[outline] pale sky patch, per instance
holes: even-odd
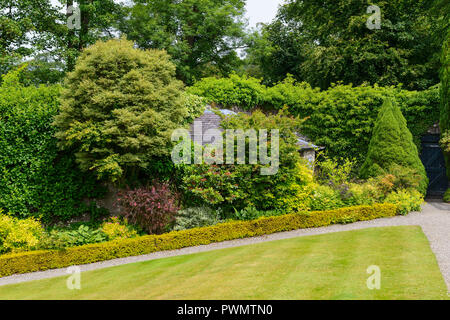
[[[255,28],[258,23],[270,23],[276,16],[279,5],[283,4],[285,0],[246,0],[246,16],[249,20],[249,27]]]

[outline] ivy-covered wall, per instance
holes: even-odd
[[[409,129],[413,135],[414,141],[420,150],[421,138],[431,126],[439,121],[439,87],[435,86],[426,91],[412,91],[404,90],[400,87],[357,86],[337,84],[326,90],[322,91],[305,83],[297,83],[292,77],[288,77],[283,81],[272,87],[266,87],[257,79],[234,75],[226,79],[207,78],[200,81],[188,89],[189,92],[205,97],[209,103],[216,103],[228,108],[239,107],[248,110],[259,107],[268,111],[279,110],[286,105],[292,115],[308,118],[303,127],[302,134],[306,135],[317,145],[325,147],[328,154],[333,157],[338,158],[344,157],[355,158],[360,163],[364,161],[374,124],[379,110],[385,98],[390,97],[400,108],[407,121]]]

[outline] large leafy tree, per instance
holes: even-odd
[[[83,49],[100,39],[104,40],[113,38],[117,35],[119,23],[126,13],[124,6],[121,1],[115,0],[60,0],[61,4],[66,5],[67,19],[75,13],[67,10],[70,7],[78,7],[80,11],[80,28],[70,29],[66,27],[61,37],[63,42],[62,46],[65,51],[65,55],[67,62],[67,68],[69,71],[73,70],[75,61]]]
[[[135,178],[138,173],[149,166],[154,158],[170,155],[171,143],[170,137],[173,130],[183,126],[187,113],[183,91],[183,83],[175,78],[175,67],[165,52],[160,50],[135,50],[133,42],[122,39],[118,40],[100,41],[84,50],[77,62],[75,69],[67,75],[61,101],[61,113],[56,116],[55,124],[58,128],[57,136],[63,149],[75,150],[76,159],[82,170],[94,172],[99,178],[122,182],[127,178]]]
[[[116,36],[118,22],[125,14],[122,3],[117,0],[61,0],[57,1],[47,0],[2,0],[0,4],[0,73],[5,73],[11,68],[25,60],[30,61],[30,70],[23,73],[32,78],[32,82],[45,83],[59,81],[65,70],[72,70],[76,60],[82,50],[99,39],[106,39]],[[80,20],[79,28],[69,28],[68,19],[77,13],[76,11],[68,12],[69,7],[80,8],[80,14],[76,19]],[[50,72],[40,72],[36,69],[46,70]]]
[[[52,4],[50,0],[2,0],[0,3],[0,73],[4,74],[13,66],[24,57],[31,56],[35,51],[48,49],[55,43],[49,33],[57,29],[58,10]]]
[[[423,89],[438,83],[439,55],[442,39],[439,35],[446,24],[444,14],[446,6],[443,2],[438,6],[433,6],[433,1],[417,0],[404,0],[376,1],[381,10],[381,29],[369,29],[366,24],[371,14],[366,11],[370,3],[365,0],[311,0],[307,1],[295,0],[288,0],[279,10],[276,20],[263,28],[260,35],[249,50],[249,62],[260,66],[265,77],[268,82],[278,81],[284,78],[286,73],[290,73],[300,80],[305,80],[314,86],[326,88],[333,82],[341,81],[357,85],[367,82],[373,84],[390,85],[402,83],[409,89]]]
[[[130,9],[130,16],[122,25],[121,29],[129,39],[133,40],[142,48],[150,48],[165,49],[171,56],[177,67],[177,73],[178,77],[188,83],[192,83],[196,79],[214,74],[223,75],[231,71],[240,61],[235,49],[242,45],[245,24],[243,18],[245,7],[245,0],[135,0]]]

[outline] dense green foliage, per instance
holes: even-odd
[[[448,203],[450,203],[450,188],[449,188],[444,195],[443,200]]]
[[[56,25],[53,18],[57,15],[57,11],[52,5],[50,0],[2,0],[0,3],[0,74],[4,74],[23,57],[33,54],[38,49],[47,48],[51,42],[44,34]],[[34,36],[31,38],[29,32],[33,32]]]
[[[425,169],[419,157],[417,149],[413,142],[411,134],[406,125],[406,120],[403,116],[398,106],[387,99],[380,110],[373,132],[366,159],[361,169],[361,176],[364,178],[374,177],[391,172],[392,168],[397,165],[406,168],[414,169],[420,180],[418,190],[425,195],[428,184],[428,179],[426,175]]]
[[[270,135],[272,129],[279,130],[279,166],[274,175],[261,175],[261,168],[268,168],[270,164],[249,164],[249,151],[250,137],[246,141],[246,155],[245,164],[216,164],[187,165],[184,169],[183,185],[188,203],[205,204],[210,204],[221,207],[226,213],[233,212],[233,208],[239,210],[249,207],[253,207],[259,210],[271,210],[278,209],[288,211],[304,209],[303,204],[304,197],[313,181],[312,170],[305,164],[306,160],[301,158],[296,146],[297,140],[296,132],[304,120],[288,117],[283,111],[276,115],[267,116],[260,112],[255,112],[251,115],[242,113],[232,117],[224,117],[221,127],[225,129],[246,131],[253,128],[258,135],[258,129],[266,129]],[[268,152],[274,142],[268,137],[269,146]],[[226,155],[226,137],[224,137],[224,155]],[[236,141],[233,148],[236,154],[237,148]],[[276,166],[276,160],[272,164]]]
[[[230,107],[237,106],[249,110],[256,106],[263,105],[265,102],[266,90],[265,86],[261,85],[261,80],[254,78],[233,74],[226,78],[217,78],[213,77],[205,78],[197,82],[186,90],[190,93],[204,97],[211,104],[219,104],[225,107]]]
[[[409,129],[413,135],[414,141],[419,148],[422,135],[439,119],[439,90],[437,86],[424,91],[410,91],[395,87],[362,86],[356,87],[349,85],[338,84],[324,91],[312,88],[306,83],[297,83],[292,77],[288,77],[283,81],[271,87],[263,86],[258,79],[237,76],[233,75],[228,79],[221,79],[209,78],[203,79],[188,89],[188,91],[205,97],[209,103],[214,103],[229,107],[235,106],[248,110],[258,107],[270,110],[278,110],[287,105],[291,114],[310,118],[302,125],[301,132],[310,138],[317,145],[326,147],[327,154],[334,158],[356,158],[358,163],[362,163],[366,153],[374,123],[384,99],[390,97],[398,104],[407,120]]]
[[[190,124],[197,118],[201,116],[204,112],[206,108],[206,99],[202,97],[193,94],[187,93],[185,93],[185,106],[187,110],[186,124]]]
[[[122,39],[99,42],[85,50],[79,59],[74,71],[68,74],[62,96],[61,113],[55,118],[55,125],[59,128],[57,136],[63,149],[75,148],[77,161],[82,170],[95,172],[98,178],[103,178],[114,181],[125,178],[136,177],[140,169],[146,169],[153,158],[168,155],[171,148],[170,136],[173,130],[183,125],[188,115],[185,105],[182,82],[175,79],[175,68],[164,51],[154,50],[146,51],[135,49],[132,42]]]
[[[421,211],[421,206],[423,202],[423,196],[420,192],[413,190],[399,190],[389,194],[385,199],[385,203],[390,203],[396,205],[398,209],[398,213],[402,215],[406,215],[414,211]]]
[[[118,23],[124,16],[125,12],[122,4],[115,0],[3,0],[0,4],[0,75],[17,66],[24,58],[30,62],[29,74],[33,82],[46,83],[55,83],[61,80],[66,70],[72,70],[76,60],[82,50],[99,39],[106,39],[111,38],[117,29]],[[79,9],[80,16],[76,16],[77,10],[69,11],[71,7]],[[46,69],[51,72],[42,72]]]
[[[87,244],[100,243],[108,240],[108,236],[98,229],[93,229],[88,226],[84,225],[80,225],[78,229],[72,230],[53,230],[49,233],[42,236],[37,247],[41,250],[52,249],[62,249],[71,247],[87,245]]]
[[[199,78],[212,75],[226,75],[236,67],[240,61],[234,49],[240,47],[245,34],[243,20],[245,1],[241,0],[187,0],[181,1],[169,0],[135,0],[130,10],[130,17],[122,24],[121,29],[128,38],[135,41],[140,48],[166,49],[177,67],[177,75],[188,84]]]
[[[442,61],[441,75],[441,89],[440,93],[441,97],[441,106],[440,127],[443,135],[450,134],[450,30],[449,30],[446,41],[444,42],[441,63]],[[447,166],[447,174],[450,179],[450,150],[444,150]]]
[[[81,201],[86,197],[94,197],[98,195],[95,186],[95,179],[80,172],[70,151],[62,153],[58,152],[57,141],[54,137],[55,129],[51,125],[54,116],[58,113],[59,107],[58,99],[61,87],[57,86],[22,86],[19,81],[20,69],[3,76],[3,83],[0,89],[0,207],[13,214],[20,217],[41,216],[45,222],[61,219],[68,219],[86,212],[89,208]]]
[[[288,72],[293,74],[297,80],[305,81],[324,90],[337,81],[342,81],[346,84],[359,85],[365,83],[387,86],[403,83],[407,89],[422,90],[438,83],[439,53],[442,41],[441,33],[444,26],[449,24],[444,19],[446,14],[445,9],[435,10],[433,15],[429,12],[434,9],[433,1],[401,0],[378,1],[372,4],[379,6],[381,13],[381,28],[372,30],[367,27],[366,23],[373,14],[366,11],[371,3],[364,0],[345,0],[331,1],[311,0],[307,1],[289,0],[280,7],[276,20],[264,27],[259,35],[254,36],[248,51],[249,55],[248,60],[264,78],[267,84],[282,80]]]
[[[125,10],[121,2],[114,0],[59,0],[59,2],[67,7],[72,6],[80,9],[80,28],[70,29],[66,27],[66,23],[59,27],[60,33],[55,35],[61,49],[61,53],[66,60],[66,66],[68,71],[72,71],[74,67],[76,60],[83,50],[100,39],[106,40],[115,37],[111,34],[118,30],[118,26],[126,14]],[[70,20],[70,14],[68,14],[65,20]]]

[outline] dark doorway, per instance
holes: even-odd
[[[421,159],[425,167],[430,182],[428,190],[428,196],[442,196],[447,189],[448,185],[448,179],[446,173],[446,169],[444,156],[439,144],[440,136],[435,134],[430,134],[423,137],[422,142],[422,146]]]

